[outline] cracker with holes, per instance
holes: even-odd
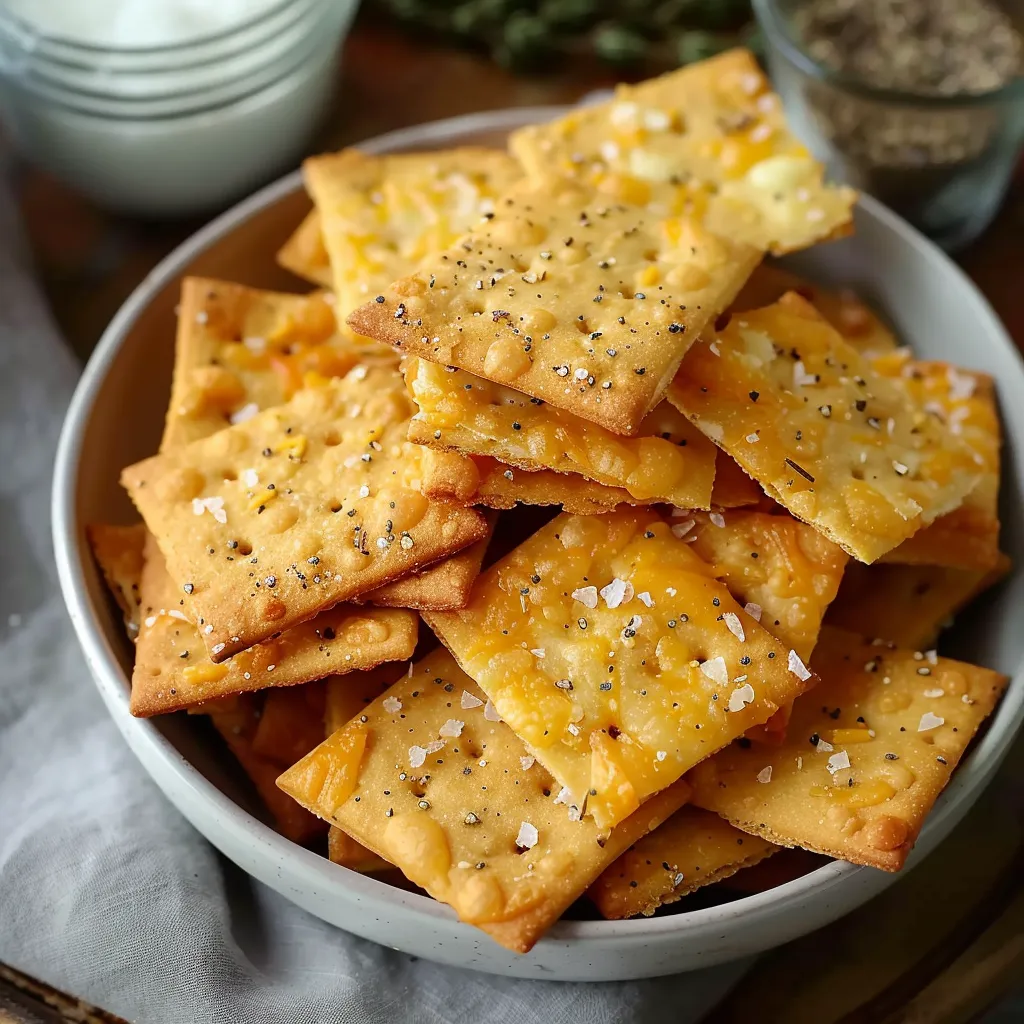
[[[277,687],[288,687],[338,673],[348,673],[411,657],[417,641],[418,619],[414,612],[396,609],[358,608],[348,604],[339,605],[221,663],[212,663],[199,631],[185,613],[185,594],[169,575],[162,555],[152,535],[146,539],[146,559],[140,580],[141,621],[132,676],[131,713],[140,717],[172,712],[230,695]]]
[[[722,330],[703,337],[689,352],[669,392],[669,398],[772,496],[796,517],[808,522],[859,560],[871,563],[944,513],[958,507],[980,478],[977,456],[972,448],[892,381],[884,378],[802,297],[789,292],[776,305],[734,316]]]
[[[645,419],[636,438],[624,437],[501,384],[423,359],[411,358],[403,368],[407,384],[418,410],[410,424],[409,440],[429,447],[494,458],[522,471],[550,470],[565,474],[578,474],[590,480],[627,491],[634,503],[663,501],[687,508],[710,508],[717,449],[669,403],[661,402]]]
[[[517,185],[500,199],[491,218],[352,313],[346,322],[357,332],[428,360],[458,367],[622,434],[634,435],[660,399],[687,348],[710,320],[729,304],[760,258],[758,249],[715,238],[692,219],[609,201],[585,186],[564,182]]]
[[[921,565],[880,564],[869,566],[850,563],[836,598],[827,611],[826,622],[869,639],[879,638],[907,648],[922,649],[935,643],[941,630],[950,624],[957,613],[977,596],[998,582],[1010,569],[1010,560],[1004,554],[995,568],[987,572]]]
[[[998,545],[1000,524],[998,510],[1001,432],[992,377],[985,374],[964,370],[943,362],[912,361],[906,349],[872,361],[876,371],[899,382],[919,407],[944,424],[974,451],[980,474],[980,480],[958,508],[940,517],[884,556],[884,560],[909,564],[940,565],[967,570],[986,571],[995,567],[1000,557]]]
[[[771,305],[789,291],[796,292],[812,304],[849,344],[863,353],[873,356],[895,350],[899,344],[892,331],[878,315],[850,288],[830,289],[803,278],[775,264],[766,262],[759,265],[738,294],[731,307],[732,312],[743,312]]]
[[[660,907],[676,902],[686,895],[756,864],[779,851],[780,847],[739,830],[717,815],[693,806],[684,806],[659,827],[640,839],[607,868],[587,893],[605,919],[617,920],[641,915],[650,916]]]
[[[146,530],[142,523],[128,526],[118,526],[103,524],[92,524],[88,526],[86,532],[95,557],[110,591],[122,613],[128,636],[133,639],[137,636],[140,623],[140,607],[139,580],[142,573]]]
[[[129,467],[121,478],[164,552],[173,581],[188,597],[188,615],[195,620],[215,662],[219,662],[348,599],[357,597],[450,555],[487,536],[487,520],[472,510],[425,498],[410,482],[416,467],[405,438],[410,408],[400,374],[392,369],[359,367],[347,376],[298,393],[292,401],[211,436]]]
[[[190,277],[184,279],[179,307],[174,378],[161,452],[206,437],[233,423],[242,422],[261,410],[284,403],[305,386],[348,373],[357,363],[374,358],[388,361],[389,351],[364,340],[355,342],[339,334],[330,296],[320,293],[305,296],[265,291],[218,280]]]
[[[750,51],[737,49],[636,85],[619,85],[610,102],[579,108],[552,122],[523,128],[512,135],[509,146],[531,177],[541,180],[559,174],[591,185],[610,200],[694,211],[715,234],[782,254],[852,231],[851,214],[857,195],[851,188],[825,185],[822,169],[786,125],[782,106]]]
[[[276,254],[277,263],[297,276],[325,288],[333,288],[333,282],[330,261],[323,239],[319,212],[314,208],[306,216],[295,231]]]
[[[686,783],[678,783],[656,796],[609,834],[584,817],[494,711],[486,697],[443,648],[435,651],[360,715],[282,775],[277,784],[302,804],[393,864],[438,900],[449,903],[463,921],[473,924],[510,949],[524,953],[623,850],[677,809],[687,799]]]
[[[785,743],[779,748],[734,745],[697,767],[688,777],[695,790],[694,803],[719,814],[738,827],[778,844],[800,847],[851,862],[893,871],[901,869],[926,817],[981,723],[992,711],[1008,680],[994,671],[925,653],[870,643],[846,632],[825,628],[813,656],[813,667],[822,680],[813,692],[797,700]]]
[[[815,682],[797,654],[776,640],[743,609],[688,543],[653,511],[629,509],[594,517],[560,515],[477,579],[469,605],[462,611],[424,616],[465,670],[489,695],[501,716],[601,828],[613,826],[699,761],[769,717]]]
[[[317,207],[324,244],[330,259],[340,319],[396,279],[410,272],[424,257],[445,249],[494,208],[495,199],[522,175],[518,163],[505,152],[475,147],[452,150],[372,156],[352,150],[310,158],[302,165],[307,188]]]

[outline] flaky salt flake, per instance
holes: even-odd
[[[211,649],[211,654],[216,655],[222,652],[225,648],[226,644],[222,642],[214,645]]]
[[[580,733],[579,727],[574,723],[570,722],[567,726],[567,730],[570,734],[577,737]]]
[[[923,691],[923,696],[930,698],[939,698],[945,696],[945,691],[940,687],[933,687],[935,688],[930,688]]]
[[[494,722],[500,722],[501,718],[492,702],[488,700],[485,705],[484,710],[484,717],[487,721]]]
[[[944,718],[938,716],[931,712],[925,712],[921,717],[917,730],[919,732],[929,731],[944,725]]]
[[[483,706],[485,703],[469,691],[463,690],[460,701],[460,707],[464,710],[474,709]]]
[[[744,611],[752,618],[756,621],[760,622],[763,610],[760,605],[749,601],[744,607]]]
[[[714,682],[720,685],[725,685],[728,681],[728,670],[724,659],[721,655],[700,664],[700,669],[703,674]]]
[[[948,367],[947,372],[947,378],[949,385],[949,396],[951,400],[967,400],[974,395],[976,388],[976,380],[972,376],[959,373],[954,367]]]
[[[726,526],[724,516],[718,512],[711,512],[708,516],[709,521],[715,526],[719,528],[723,528]]]
[[[528,771],[535,763],[535,757],[528,755],[526,755],[519,758],[521,769],[524,771]]]
[[[241,477],[244,484],[247,488],[255,488],[259,483],[259,476],[257,472],[254,468],[248,468],[242,471]]]
[[[456,738],[460,737],[464,726],[464,722],[456,719],[449,719],[439,728],[438,735],[445,738]]]
[[[667,757],[667,752],[662,750],[658,750],[660,751],[656,751],[656,758],[658,762],[664,761]]]
[[[521,825],[516,840],[516,845],[523,849],[532,849],[539,842],[539,833],[535,826],[528,822],[523,821]]]
[[[572,591],[571,595],[574,600],[582,604],[589,609],[596,609],[598,602],[598,592],[596,587],[592,585]]]
[[[569,789],[563,786],[555,797],[552,803],[569,805],[571,803],[572,795]]]
[[[543,659],[546,655],[545,649],[541,648],[531,649],[530,653],[535,657]]]
[[[152,628],[155,624],[157,620],[157,615],[149,615],[144,620],[144,625],[148,628]]]
[[[829,772],[833,774],[842,769],[849,769],[851,764],[848,752],[843,749],[831,755],[826,766]]]
[[[800,657],[794,650],[790,650],[788,656],[788,670],[803,682],[811,677],[811,673],[807,668]]]
[[[749,443],[753,444],[759,442],[759,435],[756,433],[753,433],[746,435],[745,440]]]
[[[802,387],[812,385],[818,383],[818,376],[807,372],[802,361],[797,360],[794,365],[794,387]]]
[[[646,591],[637,594],[637,599],[641,601],[648,609],[654,606],[654,601],[650,593]]]
[[[632,600],[634,593],[633,585],[629,582],[616,577],[599,591],[600,596],[604,599],[608,608],[613,609]]]
[[[742,711],[745,706],[751,703],[755,700],[755,694],[752,686],[748,683],[736,688],[730,696],[727,709],[731,712],[737,712]]]
[[[428,752],[424,747],[417,745],[412,745],[408,751],[408,763],[411,768],[417,768],[423,765]]]
[[[251,402],[246,404],[231,414],[229,418],[232,425],[237,425],[246,422],[256,416],[260,411],[259,406],[255,403]]]
[[[200,516],[205,512],[205,505],[203,499],[199,498],[192,498],[192,510],[195,515]]]
[[[395,714],[401,711],[403,707],[402,701],[394,696],[386,696],[382,702],[383,709],[391,714]]]
[[[768,765],[757,774],[756,778],[759,783],[766,784],[770,782],[772,775],[772,766]]]
[[[820,753],[828,753],[834,751],[834,746],[830,743],[819,737],[815,747],[816,751]]]
[[[717,340],[712,342],[708,345],[709,351],[716,356],[720,357],[721,355],[719,346]]]
[[[427,754],[435,753],[444,748],[446,742],[442,739],[431,741],[423,748]]]
[[[723,614],[723,621],[732,634],[741,642],[745,642],[745,633],[741,622],[738,616],[732,612],[727,612]]]
[[[686,521],[673,524],[671,527],[671,531],[674,537],[681,539],[687,535],[697,524],[691,519]]]
[[[925,660],[927,660],[929,664],[934,665],[938,664],[938,657],[937,652],[934,648],[925,652]]]

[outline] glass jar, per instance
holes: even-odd
[[[225,30],[166,45],[102,46],[45,34],[0,6],[0,107],[6,128],[23,155],[105,206],[141,215],[166,216],[193,213],[225,205],[296,161],[327,108],[336,80],[336,57],[359,0],[267,0],[246,19]]]
[[[991,221],[1006,194],[1024,139],[1024,78],[1018,77],[994,92],[952,96],[922,96],[881,89],[833,71],[813,59],[801,45],[793,26],[793,16],[801,0],[752,0],[766,40],[769,69],[793,125],[818,158],[828,164],[830,174],[879,199],[949,251],[972,241]]]

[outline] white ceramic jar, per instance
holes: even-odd
[[[145,216],[183,215],[222,206],[295,162],[325,111],[336,80],[336,55],[359,0],[237,0],[222,5],[215,17],[181,17],[203,11],[188,0],[147,0],[147,15],[164,10],[166,30],[152,17],[119,27],[110,20],[55,19],[27,21],[25,0],[0,0],[0,108],[7,130],[25,156],[105,206]],[[98,9],[116,7],[118,0],[90,1]],[[62,23],[76,38],[59,34]],[[152,41],[157,33],[167,41]]]

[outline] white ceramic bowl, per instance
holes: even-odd
[[[444,963],[520,977],[572,980],[608,980],[647,977],[712,965],[768,949],[829,923],[886,888],[897,876],[836,862],[769,891],[722,905],[647,920],[559,922],[528,956],[513,955],[472,927],[459,923],[448,907],[340,867],[283,839],[262,822],[232,770],[197,735],[200,724],[181,715],[135,720],[128,711],[130,651],[85,542],[83,525],[92,521],[131,521],[133,513],[117,482],[121,467],[156,450],[169,390],[175,305],[182,276],[190,273],[222,277],[264,287],[298,288],[297,282],[274,266],[273,255],[309,206],[296,173],[254,195],[212,223],[166,258],[139,287],[112,321],[86,369],[67,415],[55,468],[53,499],[54,542],[64,597],[98,689],[130,747],[165,794],[199,831],[241,868],[324,920],[374,941]],[[968,279],[938,249],[884,207],[865,197],[857,213],[857,235],[793,257],[786,264],[819,281],[848,283],[884,309],[901,335],[922,357],[948,359],[993,374],[1003,397],[1006,438],[1003,491],[1004,546],[1019,565],[1024,559],[1024,539],[1019,521],[1024,475],[1024,406],[1014,399],[1024,393],[1024,374],[1019,356],[998,320]],[[996,714],[939,802],[922,833],[911,865],[931,851],[960,819],[996,770],[1024,716],[1024,633],[1018,620],[1024,601],[1024,572],[1018,572],[964,616],[944,642],[944,650],[1015,676]],[[374,153],[471,143],[500,144],[507,131],[560,112],[546,108],[474,115],[392,133],[362,145]]]

